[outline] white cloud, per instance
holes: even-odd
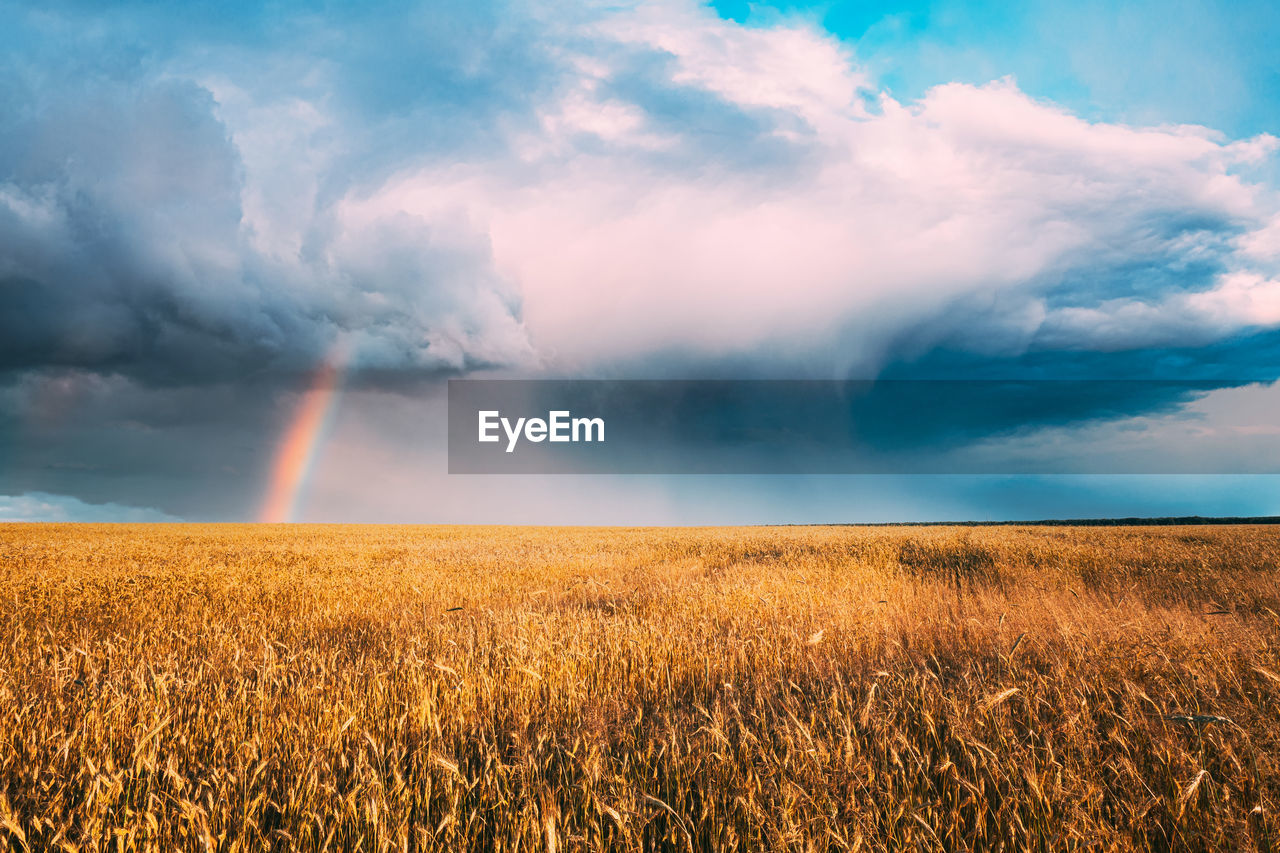
[[[1096,306],[1063,308],[1050,313],[1040,327],[1040,342],[1052,348],[1109,351],[1147,347],[1186,347],[1206,344],[1239,331],[1280,326],[1280,281],[1254,273],[1243,271],[1223,273],[1209,290],[1171,294],[1154,301],[1127,299],[1107,300]]]
[[[1280,214],[1276,214],[1261,227],[1247,233],[1237,240],[1237,244],[1242,254],[1249,258],[1262,262],[1271,262],[1280,263]]]
[[[543,124],[544,137],[517,137],[518,166],[486,158],[409,166],[373,192],[349,195],[339,207],[339,220],[354,228],[403,212],[437,219],[453,211],[489,234],[498,271],[521,290],[524,325],[536,351],[555,370],[641,363],[656,353],[676,353],[685,372],[704,359],[733,359],[775,369],[876,370],[900,336],[922,332],[1016,353],[1035,342],[1071,349],[1177,343],[1149,333],[1151,323],[1202,342],[1248,326],[1278,325],[1264,284],[1242,290],[1248,256],[1222,248],[1227,233],[1244,227],[1261,243],[1270,202],[1235,170],[1273,152],[1274,138],[1227,142],[1208,129],[1192,126],[1136,127],[1088,122],[1025,94],[1010,79],[979,86],[945,83],[909,105],[872,91],[870,80],[835,39],[807,27],[747,29],[678,2],[636,10],[587,28],[590,58],[575,63],[590,79],[547,108],[547,115],[591,115],[590,98],[598,98],[600,128],[588,144],[579,138],[590,122]],[[629,106],[617,101],[635,49],[665,57],[660,79],[671,98],[716,98],[761,122],[759,132],[723,140],[724,149],[753,149],[784,138],[787,148],[763,148],[752,168],[722,168],[725,159],[687,146],[696,126],[656,157],[636,140],[658,140],[671,127],[639,97]],[[1171,277],[1195,262],[1226,268],[1199,296],[1107,292],[1076,306],[1049,297],[1061,282],[1137,262],[1167,268]],[[996,306],[999,314],[974,314],[974,305]],[[862,96],[878,98],[878,109],[867,111]]]
[[[769,29],[746,28],[715,16],[707,8],[677,1],[640,4],[634,9],[591,26],[587,32],[608,42],[637,46],[669,55],[675,61],[669,82],[710,92],[740,106],[768,108],[795,115],[817,130],[835,129],[847,117],[866,115],[859,94],[872,86],[869,76],[854,67],[848,50],[810,25],[785,23]]]

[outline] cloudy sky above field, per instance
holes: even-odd
[[[1169,412],[1136,405],[1128,421],[1060,426],[1019,439],[1028,447],[1089,447],[1101,458],[1154,447],[1222,460],[1222,471],[1276,470],[1273,380],[1280,376],[1280,73],[1273,60],[1280,15],[1270,3],[1030,4],[510,4],[194,4],[181,13],[157,4],[0,3],[0,353],[0,517],[252,519],[259,516],[279,450],[317,365],[341,352],[344,387],[297,500],[297,518],[405,521],[705,522],[1280,513],[1280,487],[1272,477],[681,478],[451,477],[445,473],[443,381],[456,376],[1209,378],[1256,382]]]

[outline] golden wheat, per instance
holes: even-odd
[[[0,848],[39,850],[1169,850],[1272,849],[1280,794],[1280,531],[1272,528],[1012,528],[546,529],[434,527],[8,525],[0,529]]]

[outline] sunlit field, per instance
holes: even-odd
[[[1272,849],[1280,840],[1280,529],[1266,527],[567,529],[451,527],[2,525],[0,533],[0,849],[162,850],[1229,850]]]

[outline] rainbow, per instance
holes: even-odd
[[[302,494],[332,420],[340,396],[342,375],[346,365],[345,353],[340,346],[334,348],[314,373],[308,388],[304,393],[292,420],[285,431],[275,458],[266,496],[259,517],[259,521],[271,523],[294,521]]]

